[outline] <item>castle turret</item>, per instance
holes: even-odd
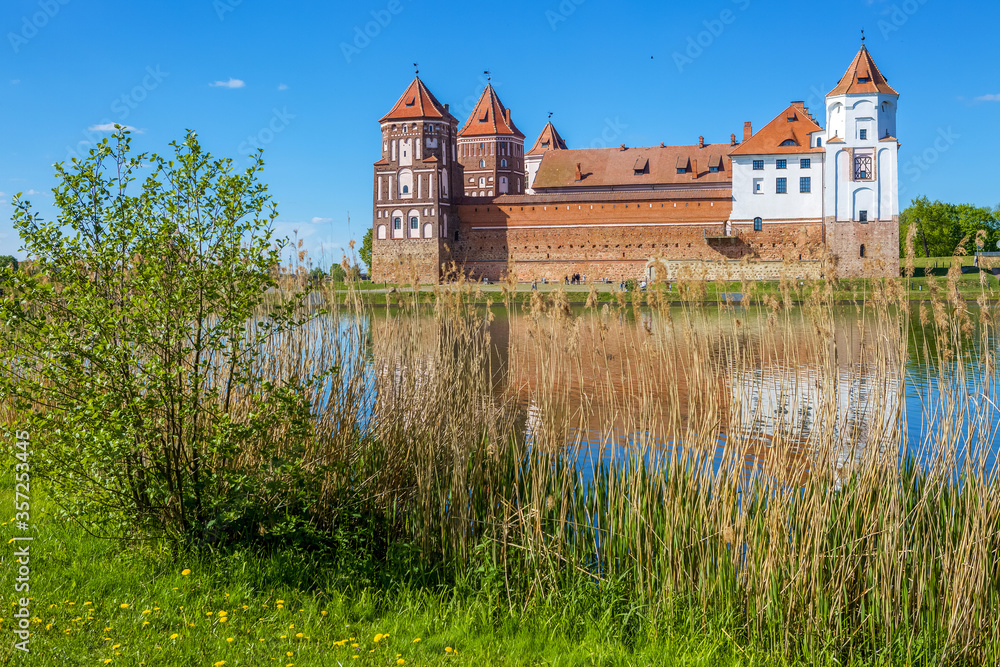
[[[485,89],[472,113],[458,134],[458,159],[464,169],[463,188],[466,197],[492,197],[504,194],[522,194],[524,190],[524,136],[513,122],[510,110],[504,106],[490,83]]]
[[[896,136],[896,114],[899,95],[889,84],[863,44],[842,78],[826,98],[827,125],[825,135],[826,157],[824,215],[829,246],[841,263],[841,275],[872,275],[872,269],[863,266],[873,260],[885,266],[887,275],[898,275],[898,142]]]
[[[427,88],[420,78],[416,77],[390,111],[380,119],[383,143],[381,159],[375,163],[374,192],[372,279],[396,282],[406,281],[415,268],[421,282],[439,282],[442,263],[448,260],[446,242],[452,229],[457,228],[453,200],[461,194],[461,168],[456,159],[456,143],[458,122]]]
[[[550,120],[545,126],[531,150],[527,152],[524,159],[525,167],[526,186],[525,193],[534,194],[532,187],[533,182],[545,153],[560,150],[567,150],[567,145]]]

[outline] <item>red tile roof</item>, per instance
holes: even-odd
[[[899,95],[889,84],[876,65],[866,47],[863,44],[861,48],[844,75],[838,84],[828,95],[881,93],[893,95]]]
[[[523,139],[524,135],[520,132],[511,119],[509,110],[503,106],[491,84],[487,85],[471,115],[459,132],[459,136],[471,136],[502,135],[513,136]]]
[[[528,205],[557,203],[581,203],[608,202],[710,200],[715,199],[729,200],[733,196],[729,182],[719,184],[720,187],[703,189],[698,188],[636,191],[571,192],[544,194],[508,194],[489,199],[494,205]]]
[[[802,103],[795,102],[750,138],[731,151],[730,155],[749,155],[822,152],[822,148],[811,147],[810,133],[823,130],[810,116]]]
[[[630,148],[582,149],[549,151],[544,154],[532,187],[537,191],[549,188],[583,188],[683,184],[687,185],[709,183],[727,187],[731,182],[731,166],[727,156],[731,146],[727,144],[707,144],[701,148],[697,145]],[[678,165],[697,165],[698,177],[694,178],[691,172],[677,173]],[[649,160],[644,173],[636,173],[635,165],[642,160]],[[723,168],[716,172],[708,171],[712,161],[721,162]],[[576,167],[579,162],[583,178],[576,182]]]
[[[448,111],[434,96],[417,76],[396,103],[390,112],[380,119],[380,123],[390,120],[429,119],[438,119],[449,120],[453,117]]]
[[[557,150],[567,150],[567,144],[559,134],[551,122],[548,122],[541,133],[531,150],[526,153],[528,155],[542,154],[548,151]]]

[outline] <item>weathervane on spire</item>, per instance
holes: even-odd
[[[864,45],[865,39],[864,30],[862,27],[861,32],[861,39],[862,45]]]
[[[487,76],[487,80],[489,84],[491,81],[491,72],[490,70],[485,70],[483,73]]]
[[[553,112],[548,112],[548,115],[549,121],[553,115]]]
[[[419,67],[418,63],[414,62],[413,65],[415,69],[415,74],[418,75],[419,75]]]

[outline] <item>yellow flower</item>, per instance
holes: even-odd
[[[121,603],[120,606],[121,609],[126,609],[130,607],[129,603]]]
[[[289,629],[291,629],[295,627],[295,625],[293,624],[288,625]]]
[[[328,612],[324,610],[320,612],[322,616],[327,616]]]
[[[208,612],[206,612],[206,616],[211,616],[215,613],[211,611]]]
[[[287,657],[291,657],[295,654],[293,652],[289,651],[285,653]]]
[[[150,609],[149,611],[148,609],[142,612],[143,615],[147,615],[152,613]]]
[[[147,626],[151,623],[148,621],[144,621],[142,625],[143,626]]]
[[[276,604],[284,604],[284,600],[278,600],[277,599]]]
[[[191,570],[186,568],[182,570],[181,575],[183,576],[187,576],[191,574]]]
[[[415,638],[412,643],[417,643],[421,641],[421,638],[417,637],[419,638]]]
[[[450,653],[454,651],[455,650],[451,647],[446,645],[445,650],[446,652]]]
[[[227,616],[228,614],[226,610],[221,610],[218,612],[219,616]]]
[[[277,609],[283,609],[284,607],[284,605],[282,604],[278,604],[276,605]]]
[[[112,646],[112,650],[120,648],[121,645],[120,644],[116,644]]]
[[[295,634],[296,638],[302,638],[304,637],[304,633],[300,633],[302,632]]]
[[[173,640],[177,639],[180,636],[176,633],[174,633],[170,635],[170,639]]]
[[[104,664],[107,664],[112,662],[112,659],[109,658],[104,660]]]
[[[380,633],[375,635],[374,640],[375,643],[378,643],[383,639],[388,637],[388,635],[384,635]]]
[[[396,662],[400,665],[404,665],[405,664],[405,660],[403,658],[399,658]]]
[[[213,667],[221,667],[226,664],[225,661],[219,661],[215,663],[214,662]]]
[[[225,623],[228,621],[228,617],[226,616],[220,616],[219,618],[219,622],[221,623]]]
[[[84,606],[88,606],[92,605],[92,602],[88,601],[84,603]]]
[[[232,637],[230,637],[225,640],[229,643],[232,643],[234,640],[234,638]]]

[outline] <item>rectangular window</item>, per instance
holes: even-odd
[[[712,173],[717,173],[719,170],[720,169],[716,166],[710,166],[709,168],[709,172]]]
[[[411,230],[417,230],[419,226],[418,218],[416,217],[411,217],[410,222],[410,226]]]
[[[811,177],[800,177],[800,193],[811,193]]]
[[[860,211],[859,212],[859,219],[858,217],[859,222],[866,223],[868,220],[868,214],[867,210],[862,210]]]
[[[811,168],[811,159],[806,158],[800,160],[800,168],[804,169],[808,169]]]
[[[787,193],[787,178],[781,177],[776,179],[776,193],[781,194]]]
[[[764,168],[764,161],[762,160],[753,160],[753,170],[763,170]]]
[[[867,138],[867,129],[860,129],[859,134],[860,141],[861,140],[866,140]]]
[[[855,180],[867,180],[872,178],[872,167],[873,160],[871,155],[856,155],[854,159],[854,176]]]
[[[786,169],[787,167],[787,161],[784,159],[779,159],[777,160],[776,161],[776,169]]]
[[[397,217],[395,218],[394,219],[394,229],[397,230],[401,230],[401,218]]]
[[[753,190],[754,194],[762,194],[762,188],[763,178],[755,178],[753,181]]]

